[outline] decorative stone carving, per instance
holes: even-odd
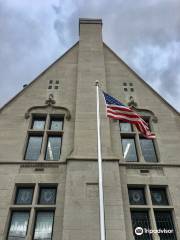
[[[134,96],[130,96],[128,104],[129,107],[132,107],[130,108],[135,110],[134,111],[138,112],[140,114],[144,113],[142,114],[149,116],[150,116],[153,122],[156,123],[158,122],[158,120],[154,113],[155,112],[150,111],[152,110],[141,108],[137,108],[138,105],[137,102],[136,103],[133,97]]]
[[[56,100],[55,102],[54,97],[52,93],[50,95],[49,93],[49,98],[45,101],[45,105],[37,106],[33,106],[28,109],[25,114],[25,118],[28,119],[30,116],[30,112],[37,109],[44,109],[50,107],[54,109],[57,109],[62,110],[66,112],[66,119],[69,120],[71,119],[71,115],[69,110],[65,107],[59,106],[55,106]]]
[[[137,101],[136,103],[133,97],[134,96],[130,96],[128,104],[128,106],[133,107],[137,107],[138,106]]]

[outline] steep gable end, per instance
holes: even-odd
[[[18,93],[3,106],[0,109],[0,113],[8,107],[14,102],[19,100],[18,99],[22,96],[27,96],[29,95],[29,91],[32,93],[34,87],[35,89],[39,88],[39,98],[41,98],[42,94],[44,99],[44,92],[47,96],[48,91],[47,91],[49,83],[48,80],[53,80],[53,78],[58,81],[60,78],[62,79],[66,78],[68,65],[69,67],[69,71],[73,66],[77,64],[78,48],[78,42],[75,44],[66,52],[59,58],[56,60],[47,68],[41,73],[31,82],[23,89]],[[32,97],[29,102],[34,102]],[[34,99],[36,102],[37,100],[38,99]],[[51,86],[54,87],[56,86]]]
[[[152,108],[160,103],[166,106],[165,109],[167,108],[168,109],[179,116],[180,116],[180,113],[173,107],[161,96],[147,83],[133,70],[118,56],[113,51],[113,50],[104,43],[104,51],[106,67],[107,82],[110,84],[106,83],[110,86],[111,89],[111,85],[117,87],[115,90],[115,95],[117,91],[117,97],[124,100],[127,103],[128,100],[131,95],[138,101],[141,107],[146,107],[151,109]],[[131,91],[131,87],[129,84],[133,85],[132,88],[132,93]],[[127,92],[124,91],[125,88],[125,91],[127,87]],[[117,75],[119,76],[117,79]],[[123,85],[127,84],[127,86]],[[116,82],[116,84],[113,83]]]

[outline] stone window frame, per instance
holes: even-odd
[[[30,236],[34,236],[34,234],[36,222],[37,213],[40,212],[53,212],[54,214],[53,219],[52,230],[51,239],[53,239],[54,221],[56,212],[58,195],[58,183],[16,183],[13,192],[11,202],[11,206],[10,204],[7,220],[8,225],[7,223],[5,230],[6,239],[8,239],[8,236],[13,212],[29,212],[29,216],[27,228],[26,235],[25,239],[29,239]],[[53,204],[47,204],[43,205],[38,203],[39,196],[40,192],[40,188],[42,188],[43,187],[52,188],[56,188],[56,192],[55,203]],[[27,205],[21,204],[16,204],[15,201],[18,188],[26,188],[32,187],[34,192],[32,199],[32,203]]]
[[[64,123],[65,115],[56,113],[55,114],[49,113],[39,113],[35,112],[37,113],[31,113],[30,116],[29,126],[28,127],[27,134],[24,147],[23,150],[23,161],[44,162],[60,161],[62,149],[63,142],[64,128]],[[57,136],[61,137],[60,156],[58,160],[47,160],[45,159],[47,147],[47,143],[49,135],[50,136]],[[42,140],[39,158],[36,160],[34,160],[26,159],[26,153],[30,136],[42,136]],[[51,119],[53,118],[57,118],[62,119],[63,123],[62,126],[62,130],[58,131],[48,129],[50,128]],[[34,118],[39,118],[45,117],[45,124],[44,129],[40,130],[37,130],[32,128]]]
[[[122,157],[124,162],[135,163],[151,163],[155,164],[160,162],[160,156],[157,141],[157,139],[152,139],[153,144],[157,161],[146,161],[144,158],[141,147],[140,140],[140,139],[144,138],[142,135],[137,129],[134,124],[131,124],[132,131],[130,132],[122,132],[121,130],[120,123],[122,122],[122,123],[126,121],[123,121],[119,121],[120,136],[122,153]],[[133,138],[135,143],[136,152],[137,156],[137,161],[126,161],[123,155],[122,140],[124,138]],[[142,116],[141,116],[144,120],[148,122],[149,126],[150,129],[152,133],[155,133],[154,130],[152,121],[152,117],[148,115],[149,116],[146,115]]]
[[[131,214],[132,211],[146,211],[148,214],[149,221],[151,229],[153,230],[157,230],[157,225],[155,215],[155,211],[169,211],[171,214],[175,231],[176,238],[177,238],[178,230],[177,222],[176,219],[175,212],[168,185],[164,185],[144,184],[128,184],[127,187],[127,195],[129,212],[128,217],[130,221],[128,222],[132,224],[131,225],[132,237],[133,235],[133,228]],[[143,188],[144,190],[144,192],[146,204],[140,205],[134,205],[130,204],[128,190],[135,188],[133,189]],[[165,190],[168,203],[167,205],[157,205],[153,204],[152,200],[151,191],[152,188],[156,188],[163,189]],[[157,235],[153,234],[152,234],[152,240],[160,240],[160,239]]]

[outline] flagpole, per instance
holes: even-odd
[[[100,127],[100,119],[99,102],[99,82],[100,81],[96,80],[96,89],[97,107],[97,137],[98,149],[97,147],[98,153],[98,162],[99,180],[99,202],[100,220],[100,238],[101,240],[105,240],[106,239],[105,230],[105,222],[104,205],[103,187],[103,182],[102,165],[102,161],[101,148],[101,144]]]

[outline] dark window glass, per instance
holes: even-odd
[[[169,233],[168,231],[165,233],[159,233],[160,240],[174,240],[178,239],[176,237],[175,229],[173,221],[171,212],[169,211],[155,211],[155,217],[156,221],[157,229],[166,230],[171,230]]]
[[[56,89],[58,89],[58,86],[53,87]]]
[[[37,203],[42,204],[55,204],[56,200],[56,188],[54,187],[41,187],[40,189],[39,202]]]
[[[56,80],[56,84],[59,84],[59,80]]]
[[[154,205],[168,205],[168,202],[166,193],[166,189],[155,188],[151,188],[150,190],[151,194],[152,202]]]
[[[134,92],[134,88],[130,88],[131,92]]]
[[[52,136],[48,137],[47,147],[46,151],[46,155],[45,159],[48,160],[59,160],[60,156],[61,144],[61,139],[62,141],[61,137],[57,136]]]
[[[129,200],[130,204],[135,205],[142,205],[146,204],[144,189],[145,188],[129,188],[128,191],[129,196]]]
[[[130,86],[133,86],[133,83],[129,83]]]
[[[38,160],[40,154],[42,141],[42,136],[30,136],[29,138],[26,152],[25,157],[26,160]]]
[[[157,162],[157,159],[156,155],[153,141],[150,139],[140,139],[140,143],[142,151],[142,153],[144,157],[145,161],[150,162]]]
[[[126,88],[124,88],[124,91],[128,91],[128,89]]]
[[[45,240],[43,239],[50,240],[52,239],[53,223],[54,216],[54,212],[48,211],[41,212],[39,211],[36,216],[36,222],[35,226],[34,235],[33,239],[36,240],[41,240],[39,239]]]
[[[52,85],[50,85],[49,84],[48,89],[52,89]]]
[[[124,82],[123,85],[126,86],[127,86],[127,83]]]
[[[23,187],[22,189],[22,187],[18,187],[17,190],[15,202],[15,204],[30,204],[32,203],[33,193],[33,188],[28,187],[28,188]]]
[[[32,129],[37,130],[44,130],[46,118],[44,117],[42,118],[34,118],[33,121],[32,125]]]
[[[50,124],[50,130],[59,131],[61,131],[63,128],[63,119],[59,118],[58,118],[53,119],[52,117]]]
[[[151,229],[149,219],[148,212],[146,211],[131,211],[132,224],[133,228],[134,239],[137,240],[152,240],[152,238],[151,234],[143,232],[143,233],[144,234],[140,235],[135,234],[135,229],[138,227],[149,229]]]
[[[124,138],[122,139],[123,155],[126,161],[137,161],[137,157],[135,143],[134,139],[130,139]]]
[[[8,235],[8,240],[14,240],[25,239],[27,231],[28,224],[29,218],[29,212],[14,212],[16,211],[12,212],[10,224]]]
[[[49,83],[52,84],[53,82],[53,80],[49,80]]]
[[[121,132],[132,132],[132,125],[130,123],[120,122],[120,128]]]

